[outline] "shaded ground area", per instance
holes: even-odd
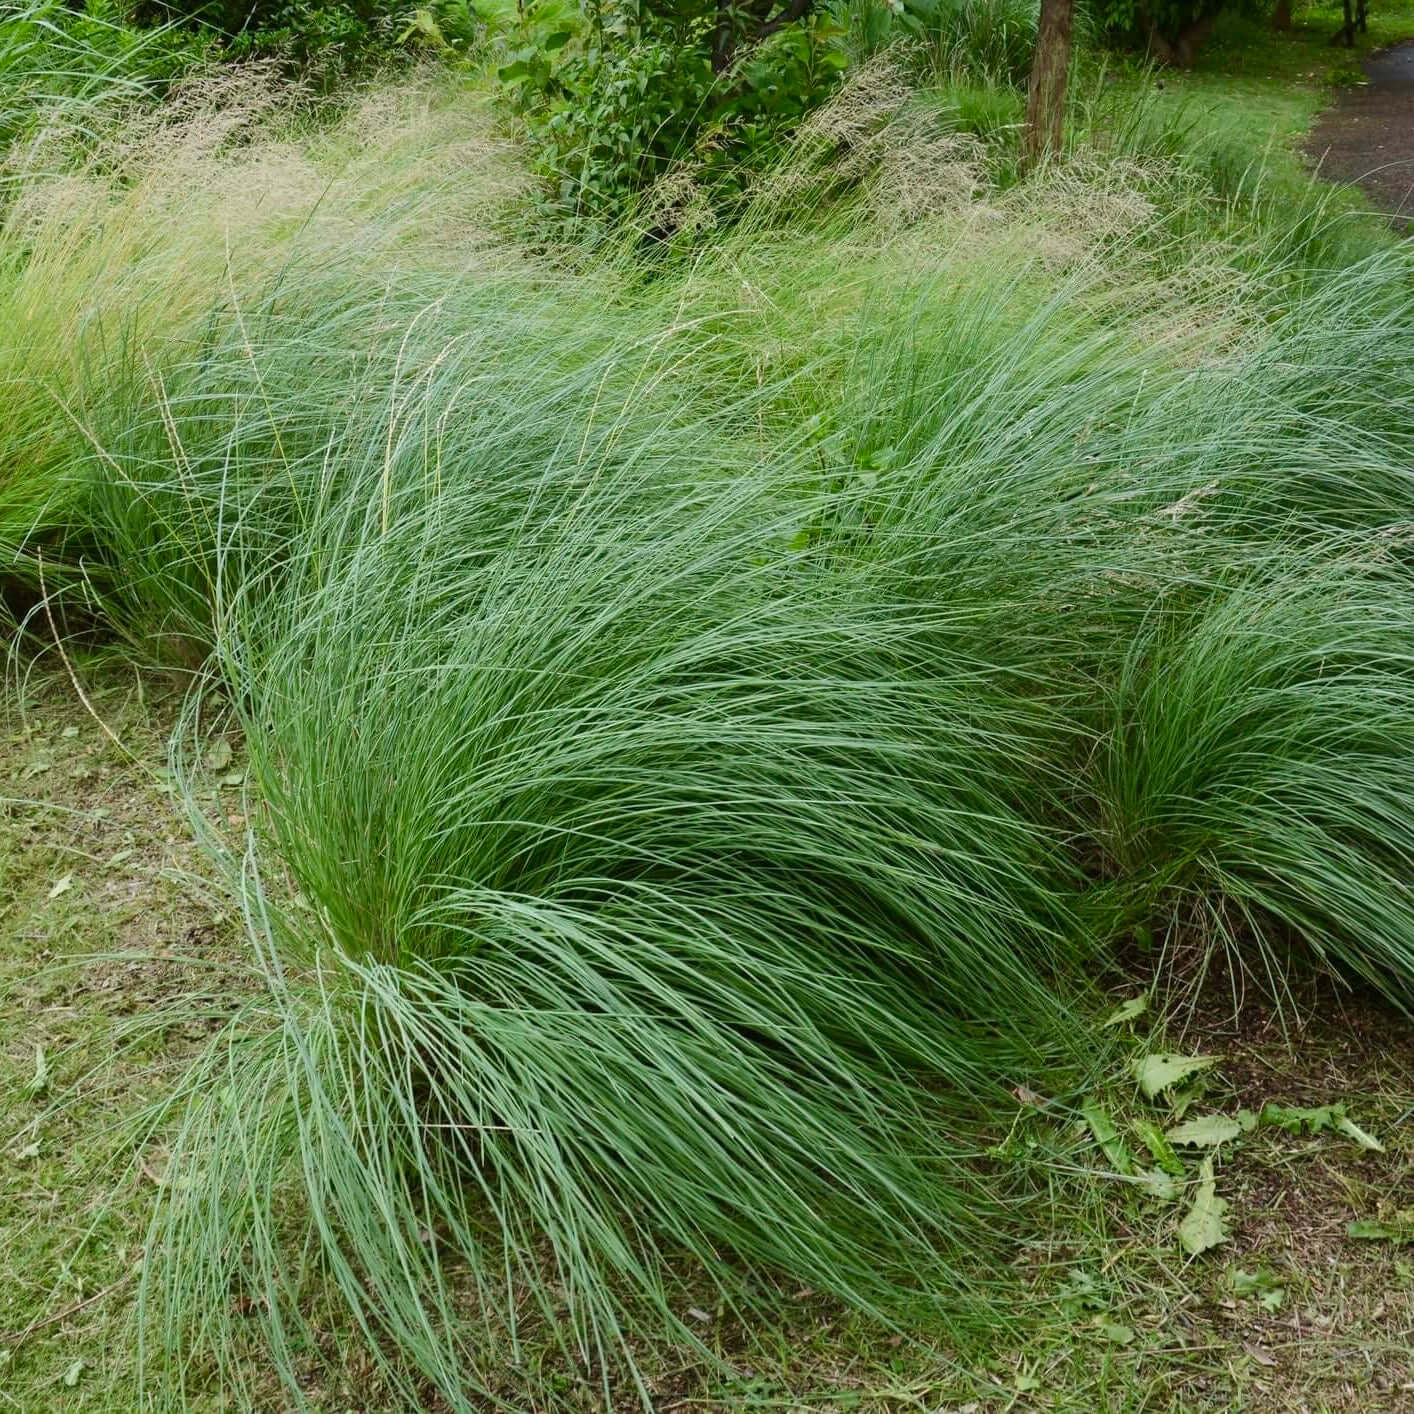
[[[1370,82],[1363,86],[1343,89],[1335,106],[1321,116],[1312,131],[1306,149],[1326,179],[1359,184],[1379,211],[1389,214],[1397,229],[1414,234],[1414,39],[1364,59],[1362,66]]]
[[[161,1178],[162,1154],[138,1154],[120,1122],[165,1093],[208,1033],[208,1023],[185,1000],[205,989],[236,998],[248,987],[218,901],[202,883],[202,863],[176,808],[163,766],[163,737],[180,701],[170,689],[111,662],[80,667],[94,712],[85,711],[67,674],[55,663],[12,669],[0,698],[0,1408],[33,1411],[137,1408],[129,1325],[149,1201]]]
[[[1163,1200],[1114,1175],[1074,1106],[1025,1093],[997,1119],[996,1144],[1034,1149],[1053,1175],[1052,1220],[1013,1250],[1015,1320],[979,1347],[961,1348],[945,1332],[890,1332],[806,1290],[786,1289],[784,1330],[750,1331],[709,1298],[683,1301],[707,1349],[639,1351],[653,1411],[969,1411],[1414,1410],[1414,1213],[1414,1126],[1414,1021],[1319,977],[1289,978],[1281,1010],[1226,975],[1209,977],[1195,1004],[1164,1014],[1158,1000],[1117,1031],[1114,1064],[1094,1091],[1138,1157],[1137,1127],[1263,1108],[1341,1106],[1381,1147],[1367,1149],[1340,1132],[1262,1124],[1215,1151],[1216,1193],[1226,1205],[1227,1238],[1197,1258],[1184,1255],[1177,1238],[1199,1157],[1185,1153],[1183,1191]],[[229,911],[208,878],[166,781],[163,742],[177,696],[114,662],[78,664],[91,714],[57,662],[32,670],[0,720],[0,1411],[119,1411],[143,1406],[132,1360],[132,1301],[147,1215],[165,1166],[159,1140],[138,1154],[119,1121],[173,1085],[223,1006],[188,1006],[193,991],[235,1006],[253,985]],[[510,1408],[635,1414],[640,1396],[561,1369],[552,1342],[527,1341],[523,1368],[507,1373]],[[357,1340],[333,1319],[327,1332],[340,1389],[312,1366],[305,1407],[334,1414],[399,1414],[356,1363]],[[1187,1087],[1157,1104],[1136,1094],[1130,1060],[1155,1048],[1217,1058]],[[210,801],[228,819],[247,804],[228,781],[240,772],[240,743],[211,771]],[[1142,967],[1115,991],[1116,1006],[1149,985]],[[118,1044],[128,1021],[157,1021],[136,1044]],[[203,1412],[229,1406],[199,1387],[186,1406]],[[292,1407],[273,1385],[262,1393],[262,1410]],[[1352,1237],[1350,1223],[1377,1224],[1383,1238]],[[544,1398],[519,1398],[540,1367]]]

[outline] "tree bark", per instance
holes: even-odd
[[[1331,43],[1335,45],[1343,44],[1347,47],[1353,47],[1354,43],[1355,23],[1351,0],[1344,0],[1343,7],[1344,23],[1332,38]]]
[[[1214,22],[1214,16],[1205,16],[1186,26],[1180,31],[1175,46],[1179,66],[1185,68],[1191,67],[1196,56],[1197,49],[1210,32]]]
[[[720,75],[729,68],[734,54],[735,44],[735,29],[731,0],[717,0],[716,22],[714,32],[712,55],[712,67],[714,74]]]
[[[1177,64],[1177,52],[1173,44],[1153,21],[1148,21],[1147,47],[1149,56],[1158,64],[1165,66],[1173,66]]]
[[[1036,48],[1029,85],[1023,142],[1023,163],[1031,168],[1049,154],[1059,153],[1062,144],[1065,96],[1071,54],[1074,0],[1040,0],[1040,14]]]
[[[811,10],[814,0],[787,0],[780,12],[771,16],[777,0],[749,0],[743,5],[740,0],[717,0],[712,52],[713,74],[722,75],[730,69],[738,51],[743,45],[752,46],[803,18]]]
[[[1278,0],[1273,16],[1273,28],[1280,32],[1291,31],[1293,19],[1293,0]]]

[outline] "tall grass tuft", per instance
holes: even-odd
[[[1157,615],[1136,634],[1110,694],[1110,726],[1095,768],[1098,839],[1131,895],[1130,912],[1174,951],[1228,951],[1236,966],[1279,988],[1293,948],[1310,951],[1406,1004],[1414,995],[1414,895],[1408,886],[1414,843],[1407,775],[1414,710],[1414,604],[1407,570],[1406,526],[1317,553],[1293,547],[1186,612]]]
[[[989,1110],[1011,1084],[1066,1085],[1087,1049],[1051,979],[1072,972],[1075,943],[1062,899],[1070,874],[1052,838],[1018,813],[1039,715],[1006,691],[965,601],[920,614],[800,548],[800,465],[760,463],[734,449],[749,408],[704,418],[662,396],[674,355],[612,348],[585,393],[629,360],[647,375],[634,402],[535,400],[470,412],[451,449],[404,437],[391,478],[374,464],[333,489],[316,533],[295,535],[277,594],[251,580],[220,608],[217,653],[265,807],[260,837],[287,872],[275,886],[248,861],[244,888],[271,996],[218,1043],[189,1093],[144,1281],[168,1353],[230,1339],[221,1294],[235,1281],[288,1378],[309,1332],[282,1253],[302,1246],[358,1324],[457,1407],[469,1407],[530,1321],[555,1324],[578,1365],[605,1372],[623,1364],[627,1325],[691,1340],[667,1272],[689,1270],[730,1306],[760,1306],[757,1272],[786,1276],[876,1314],[967,1320],[987,1295],[970,1252],[1010,1226],[1006,1188],[983,1164]],[[304,1200],[278,1232],[269,1195],[294,1188]]]
[[[162,106],[55,101],[38,133],[0,155],[0,571],[0,601],[17,584],[24,604],[38,588],[38,550],[48,558],[48,584],[75,583],[78,563],[102,593],[113,587],[113,561],[121,556],[130,612],[118,626],[147,645],[193,642],[182,587],[193,578],[192,555],[209,560],[165,513],[161,487],[184,496],[199,471],[173,442],[177,437],[219,469],[220,426],[245,424],[254,406],[270,428],[273,407],[305,396],[299,382],[252,387],[252,340],[262,343],[282,271],[297,267],[303,283],[342,274],[341,302],[371,273],[375,293],[402,261],[443,282],[466,270],[514,263],[495,227],[518,179],[480,101],[452,104],[448,82],[430,74],[350,100],[339,122],[311,134],[298,95],[258,66],[190,75],[170,89]],[[339,351],[354,359],[377,344],[373,323]],[[203,427],[169,425],[162,410],[181,403]],[[122,508],[107,493],[123,486]]]
[[[174,26],[140,28],[81,6],[67,6],[51,0],[8,0],[0,9],[0,150],[31,135],[57,114],[70,124],[118,104],[142,100],[156,91],[161,81],[200,59],[201,43],[177,34]]]

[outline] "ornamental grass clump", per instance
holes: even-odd
[[[239,181],[198,151],[197,218],[168,240],[175,189],[89,180],[70,193],[107,225],[54,219],[68,186],[39,187],[35,220],[73,243],[44,249],[7,229],[2,292],[26,332],[0,338],[11,419],[0,431],[0,466],[41,467],[66,494],[47,539],[107,628],[193,683],[175,776],[242,909],[260,986],[152,1123],[168,1157],[140,1284],[144,1362],[177,1402],[218,1375],[239,1392],[254,1335],[292,1393],[327,1330],[353,1327],[404,1403],[526,1407],[547,1342],[614,1407],[649,1397],[640,1354],[664,1336],[709,1357],[700,1309],[769,1329],[780,1293],[802,1289],[911,1330],[1007,1315],[994,1279],[1050,1182],[1002,1142],[1020,1094],[1065,1100],[1092,1075],[1100,1044],[1071,1012],[1116,946],[1144,928],[1261,958],[1300,945],[1399,994],[1414,961],[1402,873],[1409,371],[1393,353],[1408,321],[1408,256],[1393,252],[1337,275],[1233,259],[1185,240],[1204,198],[1157,167],[1093,157],[1005,194],[969,159],[907,213],[890,196],[889,112],[870,110],[844,165],[817,144],[802,170],[682,259],[609,243],[558,264],[483,229],[498,200],[438,169],[362,186],[449,121],[414,96],[411,137],[393,125],[366,164],[332,138],[261,145],[259,123],[240,138]],[[211,730],[248,754],[243,839],[209,819]],[[83,281],[112,266],[118,319],[86,321]]]
[[[268,481],[282,441],[292,457],[310,447],[299,428],[328,429],[340,406],[360,390],[364,366],[394,366],[399,344],[381,336],[405,320],[406,307],[379,307],[407,263],[421,278],[415,309],[474,271],[483,289],[494,284],[493,270],[526,267],[496,229],[519,178],[482,102],[451,103],[453,83],[425,73],[354,99],[336,123],[312,133],[299,91],[257,65],[189,73],[166,88],[161,105],[112,83],[92,100],[73,96],[23,105],[36,120],[28,139],[0,147],[0,613],[33,607],[44,556],[46,588],[88,586],[144,656],[191,665],[210,647],[208,574],[216,532],[196,510],[243,480]],[[0,76],[6,72],[6,21],[0,16]],[[269,347],[284,338],[283,362]],[[452,161],[461,180],[445,180]]]
[[[166,1357],[233,1348],[229,1303],[258,1312],[281,1373],[293,1378],[309,1294],[283,1255],[296,1250],[389,1360],[390,1378],[426,1378],[455,1407],[469,1407],[531,1321],[552,1324],[573,1360],[604,1372],[623,1365],[629,1313],[637,1339],[666,1331],[692,1343],[667,1273],[692,1271],[730,1305],[757,1310],[775,1273],[887,1318],[921,1312],[963,1323],[987,1301],[972,1250],[1008,1227],[1026,1184],[983,1163],[987,1115],[1011,1084],[1065,1085],[1087,1054],[1053,980],[1074,970],[1076,946],[1062,898],[1071,874],[1049,834],[1021,812],[1036,790],[1023,765],[1051,725],[1005,689],[963,602],[918,613],[797,548],[800,467],[744,457],[736,411],[695,419],[651,396],[615,407],[588,401],[573,418],[529,397],[481,461],[474,413],[454,454],[430,458],[409,438],[391,477],[377,464],[348,472],[312,533],[295,536],[275,594],[250,577],[218,611],[217,659],[265,810],[239,875],[270,994],[229,1027],[188,1089],[143,1283]],[[537,454],[514,457],[510,425]],[[546,417],[561,433],[544,456]]]
[[[1414,597],[1406,569],[1408,531],[1404,527],[1315,552],[1292,549],[1186,610],[1157,615],[1136,634],[1109,692],[1110,723],[1093,767],[1098,839],[1128,893],[1129,915],[1173,946],[1227,950],[1237,964],[1270,984],[1286,974],[1293,949],[1307,952],[1406,1004],[1414,994],[1414,896],[1409,886],[1414,840],[1407,767],[1414,741]]]

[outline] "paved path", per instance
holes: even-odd
[[[1370,81],[1366,86],[1343,90],[1335,105],[1320,117],[1308,140],[1307,149],[1324,176],[1334,180],[1359,183],[1377,209],[1388,212],[1397,228],[1414,235],[1414,39],[1367,58],[1362,65]]]

